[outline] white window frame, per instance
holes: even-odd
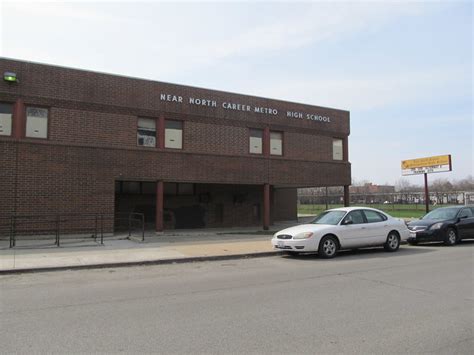
[[[49,111],[47,108],[31,106],[27,106],[26,109],[26,128],[25,137],[29,138],[48,139],[48,129]]]
[[[156,147],[156,119],[146,118],[139,117],[137,121],[137,145],[144,147]],[[140,144],[140,140],[142,140],[144,144]]]
[[[333,156],[333,160],[342,161],[343,159],[343,139],[337,138],[333,138],[332,146]]]
[[[252,154],[256,154],[260,155],[263,154],[263,138],[264,134],[263,130],[254,128],[250,128],[249,137],[249,153]],[[253,131],[254,132],[259,132],[261,133],[261,137],[252,136]]]
[[[165,148],[176,149],[183,149],[183,130],[184,126],[183,121],[177,120],[165,120],[165,139],[164,146]],[[180,129],[171,127],[168,128],[166,127],[167,123],[171,123],[172,122],[176,122],[180,123],[181,127]]]
[[[279,131],[270,131],[270,155],[274,155],[281,156],[283,155],[283,132]]]
[[[13,112],[13,104],[6,102],[0,102],[0,104],[2,107],[2,111],[7,111],[5,112],[0,112],[0,136],[11,136],[12,132]]]

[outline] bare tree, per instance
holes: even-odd
[[[395,185],[395,188],[397,192],[407,192],[412,191],[413,187],[410,182],[406,179],[404,178],[402,178],[398,180]]]

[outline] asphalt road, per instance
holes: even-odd
[[[474,348],[473,335],[474,320],[473,297],[474,242],[453,247],[435,246],[403,247],[395,254],[386,253],[380,249],[347,252],[332,260],[322,260],[315,256],[267,258],[184,264],[0,276],[0,353],[77,353],[81,352],[130,353],[242,353],[249,354],[280,353],[285,354],[308,353],[411,353],[471,354]]]

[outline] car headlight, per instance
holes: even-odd
[[[302,232],[304,233],[299,233],[294,236],[293,239],[305,239],[309,238],[313,236],[313,233],[311,232]]]
[[[441,228],[443,224],[442,222],[439,222],[434,224],[428,229],[432,230],[436,230]]]

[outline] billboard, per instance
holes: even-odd
[[[428,173],[447,172],[452,170],[451,155],[443,155],[439,156],[428,157],[401,161],[402,176],[410,175],[415,175]]]

